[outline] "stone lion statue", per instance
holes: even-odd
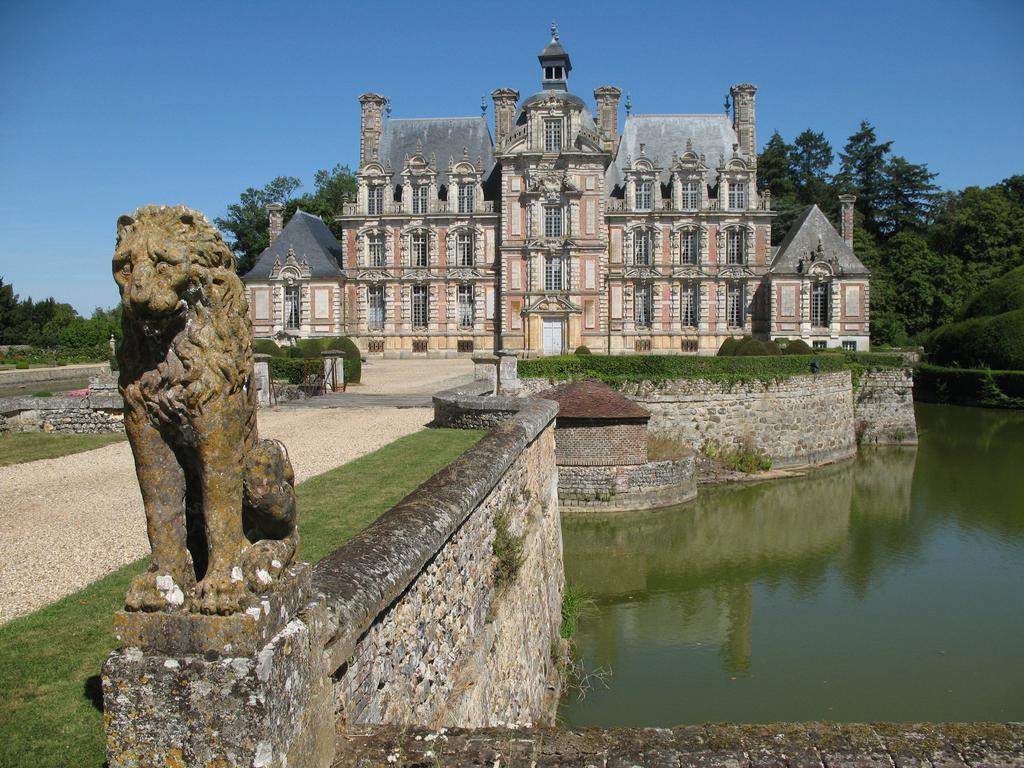
[[[248,608],[255,595],[266,592],[298,553],[293,469],[281,442],[258,439],[251,328],[243,285],[236,274],[233,254],[203,214],[183,207],[146,206],[117,220],[117,244],[111,268],[121,294],[123,339],[118,355],[126,432],[134,454],[152,551],[152,567],[133,581],[126,596],[126,610],[187,610],[210,614],[229,614]]]

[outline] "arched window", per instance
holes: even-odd
[[[634,231],[633,242],[633,264],[640,266],[651,266],[653,255],[653,232],[648,229],[643,229]]]
[[[474,233],[470,231],[464,230],[457,233],[456,242],[457,264],[460,267],[473,267],[475,262],[475,240]]]
[[[746,241],[744,229],[734,228],[727,231],[727,241],[726,243],[727,255],[726,263],[730,265],[742,265],[746,263]]]
[[[820,280],[811,284],[811,325],[815,327],[828,327],[830,319],[829,316],[829,307],[830,285],[828,281],[824,280]]]
[[[410,237],[410,242],[411,256],[410,260],[411,266],[419,268],[427,268],[429,265],[428,234],[423,231],[415,231]]]
[[[699,231],[693,227],[689,229],[681,230],[678,235],[679,239],[679,247],[680,263],[684,265],[695,265],[699,264],[699,250],[700,244]]]
[[[372,330],[378,330],[383,329],[385,321],[385,307],[384,286],[380,285],[372,285],[367,287],[368,323],[368,328]]]
[[[370,233],[367,237],[367,246],[368,262],[370,267],[378,268],[382,268],[386,266],[384,236],[382,233]]]
[[[634,314],[637,327],[650,327],[653,322],[653,289],[649,283],[636,285],[634,292]]]

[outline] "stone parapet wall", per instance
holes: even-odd
[[[372,766],[535,766],[547,768],[586,766],[697,766],[741,768],[784,766],[791,768],[900,768],[912,766],[942,766],[946,768],[992,768],[1024,765],[1024,723],[908,724],[842,724],[811,722],[763,725],[710,725],[652,729],[511,729],[453,730],[441,733],[419,729],[376,728],[340,734],[334,768],[368,768]]]
[[[556,457],[559,466],[611,466],[646,463],[647,458],[647,425],[642,421],[627,422],[596,419],[559,418],[556,427]]]
[[[558,494],[562,511],[627,511],[657,508],[682,503],[695,497],[697,492],[693,456],[674,461],[655,461],[634,465],[612,466],[559,466]],[[556,430],[556,441],[562,438]]]
[[[867,371],[860,375],[854,395],[854,427],[858,442],[869,444],[916,444],[918,439],[913,397],[913,376],[910,368]]]
[[[459,429],[489,429],[509,419],[521,410],[527,402],[524,398],[507,396],[491,396],[494,390],[494,378],[478,379],[468,384],[437,393],[433,396],[434,416],[435,426]]]
[[[325,648],[325,665],[334,672],[337,709],[341,725],[377,723],[482,726],[500,723],[537,723],[553,718],[559,690],[553,650],[558,648],[563,577],[553,430],[556,405],[546,401],[519,402],[521,410],[493,428],[480,442],[314,568],[314,588],[324,595],[337,629]],[[522,559],[513,579],[497,582],[499,561],[494,545],[499,529],[522,542]]]

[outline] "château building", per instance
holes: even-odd
[[[458,355],[503,348],[533,355],[560,354],[581,345],[606,353],[713,354],[728,336],[801,338],[815,346],[867,349],[869,342],[869,274],[853,253],[853,196],[841,197],[842,235],[815,205],[804,211],[778,248],[771,247],[771,196],[757,185],[756,88],[748,84],[733,85],[724,111],[716,114],[634,115],[629,110],[619,131],[621,89],[607,85],[594,90],[595,110],[568,88],[572,63],[552,26],[552,39],[540,54],[541,90],[524,99],[511,87],[493,90],[494,133],[484,117],[393,119],[388,98],[372,92],[362,95],[357,199],[345,205],[338,219],[343,234],[340,244],[320,219],[300,212],[282,229],[279,205],[269,210],[272,243],[245,277],[256,335],[276,338],[345,334],[368,354]]]

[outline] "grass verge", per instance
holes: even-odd
[[[127,437],[122,433],[90,434],[62,434],[38,432],[34,433],[16,433],[0,435],[0,467],[42,459],[58,457],[95,449],[117,442],[124,441]]]
[[[126,566],[58,602],[0,627],[0,766],[7,768],[43,768],[69,766],[101,766],[105,760],[99,674],[103,661],[113,648],[112,614],[121,607],[130,579],[148,565],[148,558]],[[345,465],[312,478],[296,486],[303,559],[314,563],[342,544],[476,442],[483,432],[438,429],[416,432]]]

